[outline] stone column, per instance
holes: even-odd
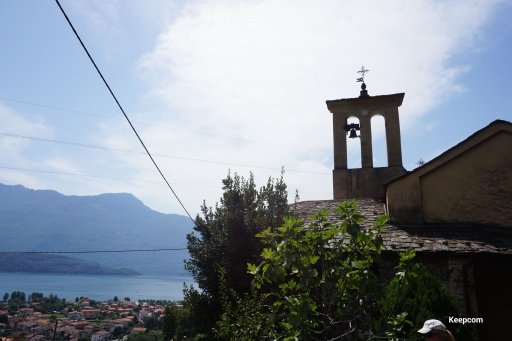
[[[347,118],[349,113],[339,113],[333,113],[333,129],[334,151],[334,169],[347,169],[347,151],[346,132],[345,127]]]
[[[373,168],[372,138],[371,127],[371,116],[368,114],[362,114],[358,115],[360,127],[361,152],[362,168]]]
[[[400,127],[398,111],[398,107],[394,108],[387,109],[384,113],[386,134],[387,150],[388,162],[388,167],[402,166],[401,142],[400,131]]]

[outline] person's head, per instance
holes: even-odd
[[[454,337],[451,333],[441,321],[433,319],[425,321],[423,327],[417,332],[424,335],[426,341],[454,341]]]

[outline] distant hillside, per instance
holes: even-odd
[[[21,251],[70,251],[181,248],[186,247],[186,234],[191,232],[193,224],[187,217],[174,214],[164,214],[152,210],[131,194],[103,194],[95,196],[66,196],[51,190],[32,190],[19,185],[0,185],[0,234],[2,238],[0,250],[12,252]],[[116,268],[130,268],[145,274],[184,274],[183,262],[188,256],[187,250],[181,251],[94,254],[75,256],[97,262],[105,266]]]
[[[133,276],[142,274],[130,269],[117,269],[106,267],[94,262],[57,255],[37,254],[1,253],[0,254],[0,272],[18,272],[41,273],[77,274],[106,275],[124,275]]]

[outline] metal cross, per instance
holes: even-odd
[[[359,78],[357,78],[357,82],[364,82],[364,78],[365,74],[369,72],[370,70],[364,68],[366,67],[362,66],[361,68],[362,69],[356,72],[359,73],[363,76]]]

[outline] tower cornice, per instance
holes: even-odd
[[[331,113],[342,112],[357,112],[363,110],[370,110],[368,111],[383,109],[390,107],[396,108],[401,106],[405,95],[405,93],[396,93],[396,94],[362,97],[350,98],[334,100],[327,100],[326,103],[328,108]]]

